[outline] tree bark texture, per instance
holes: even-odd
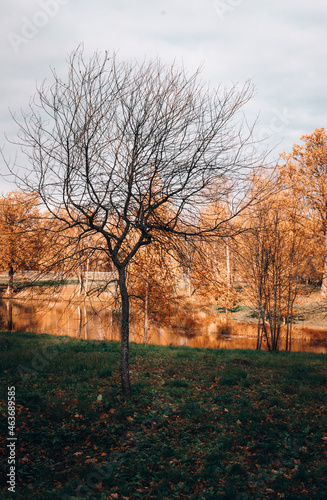
[[[121,298],[122,313],[121,322],[121,358],[120,363],[121,379],[122,389],[123,395],[127,398],[131,398],[131,390],[129,374],[129,297],[126,284],[126,276],[125,267],[120,269],[119,270],[119,286]]]
[[[10,266],[8,276],[8,281],[7,294],[10,295],[13,293],[13,279],[14,273],[13,266]]]
[[[147,343],[148,333],[148,308],[149,290],[149,284],[147,281],[146,286],[146,291],[144,309],[144,334],[143,343],[145,344]]]

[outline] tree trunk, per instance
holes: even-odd
[[[291,351],[292,345],[292,333],[293,317],[293,313],[290,320],[289,333],[289,343],[288,350]]]
[[[288,287],[287,306],[287,311],[284,319],[286,326],[286,339],[285,350],[288,351],[290,347],[289,337],[290,329],[290,302],[291,290],[291,286],[290,275],[288,278]]]
[[[147,343],[148,329],[148,304],[149,288],[149,284],[147,281],[146,286],[145,302],[144,307],[144,334],[143,343],[145,344]]]
[[[258,319],[257,332],[257,340],[256,349],[259,350],[260,350],[261,346],[261,325],[260,318]]]
[[[86,306],[84,301],[84,331],[85,329],[84,334],[85,341],[87,338],[88,340],[88,324],[87,315],[87,311]]]
[[[82,333],[82,326],[83,322],[82,311],[80,306],[78,306],[79,325],[79,337],[81,337]]]
[[[8,300],[7,303],[7,311],[8,315],[7,328],[8,331],[12,331],[13,329],[13,319],[12,308],[12,304],[10,300]]]
[[[10,266],[8,275],[9,277],[8,281],[7,294],[10,295],[13,293],[13,281],[14,271],[13,266]]]
[[[122,311],[121,328],[121,356],[120,365],[121,377],[122,391],[125,398],[131,398],[131,390],[129,374],[129,298],[127,289],[126,284],[126,277],[125,268],[118,269],[119,275],[119,286],[121,298]]]
[[[262,307],[260,302],[259,309],[258,325],[257,334],[257,340],[256,349],[259,350],[261,349],[262,340],[263,332],[263,328],[261,322],[263,323],[264,322],[264,318],[262,314]]]
[[[190,298],[192,294],[191,291],[191,274],[189,270],[188,275],[188,290],[189,296]]]
[[[227,237],[226,244],[226,258],[227,278],[227,291],[226,310],[226,321],[227,323],[228,313],[228,309],[230,305],[229,303],[230,291],[231,280],[230,263],[230,259],[229,244],[228,239]]]
[[[82,270],[80,266],[77,273],[79,286],[78,295],[81,295],[84,287],[83,271]]]
[[[87,295],[88,289],[89,273],[89,257],[88,255],[87,260],[86,267],[85,280],[84,293],[86,297]]]

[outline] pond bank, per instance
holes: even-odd
[[[0,299],[0,328],[4,330],[34,331],[38,333],[47,333],[60,336],[65,335],[79,338],[99,340],[120,340],[120,321],[119,312],[112,310],[104,301],[76,301],[72,302],[61,300],[16,299]],[[257,324],[229,319],[226,324],[225,315],[216,312],[211,308],[207,307],[184,311],[183,315],[176,314],[160,325],[154,322],[149,324],[148,343],[159,345],[182,345],[192,347],[256,349]],[[292,337],[292,350],[327,353],[327,330],[294,327]],[[132,313],[130,327],[130,341],[142,344],[143,338],[143,319],[142,315],[137,316]],[[280,346],[282,350],[285,343],[283,337],[285,330],[283,326]]]

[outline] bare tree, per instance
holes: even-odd
[[[229,188],[236,185],[242,190],[246,171],[258,162],[252,141],[252,131],[239,113],[252,96],[252,85],[247,83],[240,89],[236,84],[229,89],[211,90],[199,82],[199,72],[189,76],[185,70],[174,65],[165,67],[158,59],[141,64],[118,61],[116,56],[95,54],[90,60],[86,60],[80,47],[70,55],[68,78],[64,80],[53,70],[53,83],[49,87],[44,83],[37,91],[28,111],[15,119],[19,126],[19,138],[17,142],[29,159],[29,168],[12,168],[20,185],[39,194],[48,210],[70,227],[77,226],[82,233],[99,233],[105,241],[107,250],[118,273],[122,309],[121,342],[121,378],[123,394],[128,398],[131,393],[128,356],[129,350],[129,297],[126,285],[126,268],[141,247],[150,244],[161,232],[189,238],[199,235],[203,230],[198,225],[201,211],[210,201],[211,188],[224,178],[229,179]],[[219,222],[204,232],[216,230]],[[220,192],[221,197],[225,195],[223,187]]]
[[[252,205],[246,219],[247,229],[237,238],[236,247],[238,246],[237,257],[239,272],[245,286],[246,294],[255,308],[258,315],[257,349],[261,349],[262,339],[266,340],[268,351],[278,351],[280,346],[281,326],[286,323],[286,338],[285,346],[286,350],[291,350],[292,332],[292,325],[294,317],[294,305],[297,298],[305,293],[301,280],[307,260],[308,247],[306,243],[305,232],[301,224],[303,211],[276,179],[276,192],[256,205]],[[265,184],[268,192],[273,192],[273,186],[270,190],[269,182],[265,177],[256,181]],[[257,189],[261,190],[261,186],[256,185]]]

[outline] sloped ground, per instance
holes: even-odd
[[[1,444],[6,450],[7,422],[7,387],[16,386],[17,483],[15,498],[20,499],[156,499],[185,499],[190,500],[213,499],[324,499],[327,488],[327,436],[326,431],[327,373],[325,356],[306,353],[283,353],[275,354],[245,350],[219,350],[131,345],[131,375],[134,398],[126,403],[120,395],[119,356],[120,343],[80,340],[22,333],[0,333],[1,383]],[[7,459],[5,455],[2,464],[1,498],[13,498],[6,490]]]

